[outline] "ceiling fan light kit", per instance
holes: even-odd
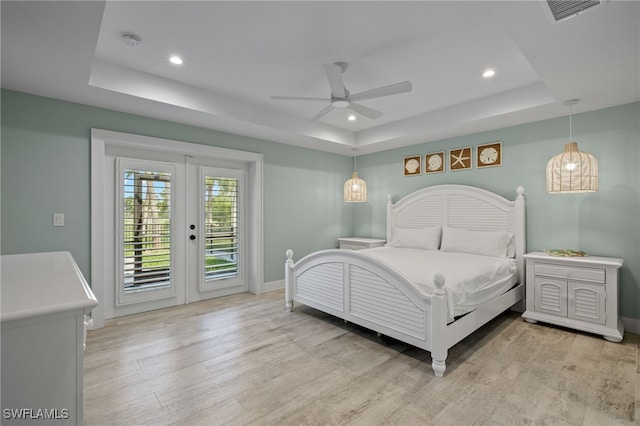
[[[344,98],[333,98],[331,101],[331,105],[335,108],[343,108],[348,107],[350,103],[348,99]]]
[[[378,119],[384,113],[354,102],[389,96],[412,91],[412,85],[410,81],[406,81],[376,88],[368,90],[351,95],[344,85],[343,74],[348,69],[348,64],[344,62],[336,62],[324,65],[325,73],[331,89],[331,96],[327,98],[294,97],[288,96],[271,96],[271,99],[281,100],[318,101],[330,102],[329,105],[316,114],[312,119],[317,120],[334,109],[346,108],[354,112],[373,120]]]

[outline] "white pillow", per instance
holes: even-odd
[[[443,251],[468,253],[496,257],[508,257],[510,244],[514,236],[512,233],[505,231],[476,231],[459,228],[442,227],[442,241],[440,249]]]
[[[410,228],[394,228],[392,240],[387,246],[401,248],[411,248],[427,250],[436,250],[440,247],[441,229],[438,225],[438,227]]]

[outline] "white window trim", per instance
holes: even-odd
[[[246,183],[246,188],[251,205],[248,209],[247,250],[251,262],[247,262],[248,288],[251,293],[258,294],[264,292],[263,199],[263,158],[262,154],[184,142],[92,128],[91,133],[91,287],[100,304],[92,311],[94,329],[104,326],[105,312],[103,304],[105,297],[105,250],[104,246],[105,196],[105,163],[107,147],[137,148],[145,150],[151,149],[167,153],[215,158],[222,160],[247,163],[249,171]]]

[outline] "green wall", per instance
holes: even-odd
[[[369,193],[368,203],[349,205],[342,202],[342,185],[352,171],[352,158],[159,120],[10,91],[3,89],[1,103],[2,125],[1,134],[2,254],[60,250],[70,250],[86,277],[90,277],[90,128],[97,128],[262,153],[264,161],[265,282],[283,279],[284,250],[292,248],[298,258],[313,251],[336,246],[336,237],[351,235],[385,237],[386,194],[391,193],[395,201],[414,190],[435,184],[452,183],[476,185],[513,199],[517,185],[525,186],[527,201],[527,250],[532,251],[547,248],[578,248],[594,255],[623,257],[625,261],[621,275],[621,315],[640,319],[640,130],[640,103],[573,115],[573,134],[580,148],[595,155],[600,167],[599,192],[590,194],[548,195],[545,191],[544,169],[548,159],[561,151],[568,137],[568,117],[543,121],[377,153],[358,157],[358,172],[367,182]],[[499,167],[408,177],[402,176],[402,159],[406,156],[481,144],[495,141],[503,141],[503,165]],[[65,228],[52,228],[53,212],[65,212]]]
[[[548,248],[571,248],[580,249],[594,255],[620,257],[625,259],[621,274],[621,316],[640,319],[640,173],[640,102],[591,112],[573,115],[573,139],[578,142],[579,149],[592,153],[598,159],[600,172],[598,192],[586,194],[551,195],[546,193],[545,180],[545,165],[553,155],[561,152],[568,139],[569,128],[568,117],[548,120],[402,148],[358,157],[358,174],[366,180],[368,188],[368,203],[354,206],[354,234],[363,236],[386,237],[386,195],[392,193],[394,202],[410,192],[427,186],[449,183],[475,185],[498,193],[510,199],[516,196],[515,188],[520,185],[525,186],[527,201],[527,251],[536,251]],[[403,157],[467,146],[474,146],[495,141],[503,141],[503,165],[499,167],[459,171],[409,177],[404,177],[402,171]]]
[[[342,202],[342,184],[351,174],[352,161],[347,157],[184,125],[6,90],[1,91],[1,197],[1,253],[7,254],[64,250],[71,252],[86,278],[90,277],[90,129],[97,128],[253,152],[264,154],[264,212],[265,282],[283,279],[286,248],[293,248],[297,259],[313,251],[337,246],[336,237],[350,235],[352,231],[352,208]],[[54,212],[65,213],[65,226],[53,228],[51,219]]]

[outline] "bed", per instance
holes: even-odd
[[[525,207],[524,188],[518,187],[513,201],[483,189],[465,185],[439,185],[421,189],[406,196],[394,204],[390,195],[387,202],[387,243],[385,247],[355,251],[335,249],[314,252],[294,263],[292,249],[286,251],[285,278],[285,306],[290,312],[294,307],[294,301],[431,352],[433,373],[440,378],[444,375],[448,349],[509,308],[522,303],[524,297]],[[480,296],[476,294],[466,275],[467,266],[476,263],[481,266],[485,260],[495,262],[489,269],[500,270],[475,286],[480,288]],[[423,255],[433,259],[424,261]]]

